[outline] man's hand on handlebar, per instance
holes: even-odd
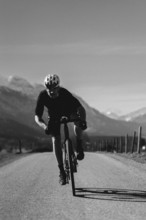
[[[52,131],[57,124],[59,124],[59,121],[54,119],[49,119],[48,122],[48,124],[46,128],[45,129],[45,134],[50,135]]]
[[[48,126],[45,130],[45,134],[48,135],[50,134],[50,129],[48,129]]]
[[[61,123],[74,122],[75,122],[75,124],[83,130],[87,129],[87,124],[85,120],[83,120],[79,117],[69,117],[71,118],[64,116],[63,116],[60,121]]]
[[[78,126],[83,130],[87,129],[87,125],[86,121],[79,121],[78,123],[77,121]]]

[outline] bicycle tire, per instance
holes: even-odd
[[[68,160],[67,155],[66,145],[64,143],[63,146],[63,162],[66,175],[66,183],[68,184],[70,179],[69,170]]]
[[[70,139],[67,139],[65,143],[66,143],[66,148],[68,156],[69,164],[70,173],[70,177],[71,181],[72,189],[73,196],[75,196],[75,186],[74,173],[72,159],[72,143]]]

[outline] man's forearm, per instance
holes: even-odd
[[[47,127],[47,126],[42,118],[39,118],[36,114],[35,117],[35,122],[41,127],[45,130]]]

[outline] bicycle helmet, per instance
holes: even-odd
[[[60,82],[60,80],[58,76],[59,75],[54,74],[50,74],[46,76],[44,80],[44,84],[46,88],[51,89],[59,86]]]

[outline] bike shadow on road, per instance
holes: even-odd
[[[105,200],[118,201],[135,202],[146,202],[146,191],[138,190],[129,189],[125,189],[107,188],[98,188],[87,187],[83,188],[76,188],[76,194],[75,196],[77,197],[89,199]]]

